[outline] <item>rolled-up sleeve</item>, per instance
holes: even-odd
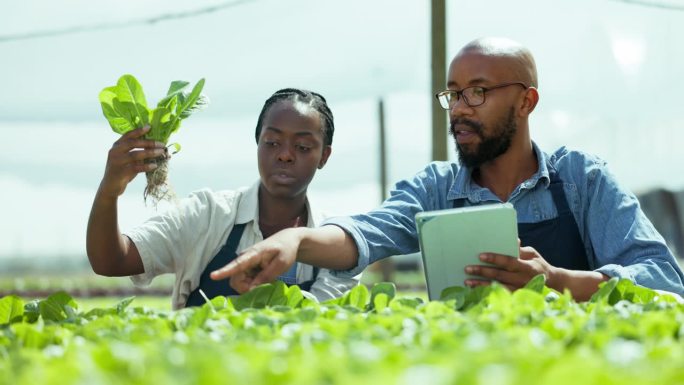
[[[641,286],[673,292],[682,295],[684,294],[684,276],[677,261],[663,239],[643,212],[636,197],[626,189],[620,186],[603,161],[587,162],[587,178],[586,193],[588,209],[584,218],[594,251],[596,262],[595,270],[611,277],[626,278]]]
[[[653,257],[627,266],[623,266],[612,264],[602,266],[595,270],[611,277],[626,278],[641,286],[675,293],[684,296],[684,290],[682,287],[681,271],[677,264],[662,258]]]

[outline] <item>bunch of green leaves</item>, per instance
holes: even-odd
[[[201,93],[205,83],[204,79],[199,80],[189,93],[185,91],[190,83],[183,81],[172,81],[166,96],[160,100],[154,109],[149,108],[141,85],[134,76],[127,74],[120,77],[116,85],[104,88],[99,95],[103,113],[114,131],[121,134],[149,125],[151,130],[144,137],[167,144],[170,136],[178,130],[182,121],[195,112],[205,108],[208,104],[208,98]]]

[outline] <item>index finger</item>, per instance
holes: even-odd
[[[259,262],[256,257],[258,253],[253,250],[248,250],[223,267],[210,273],[210,278],[214,280],[219,280],[227,278],[239,273],[245,273],[254,268],[259,266]]]

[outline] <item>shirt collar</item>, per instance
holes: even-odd
[[[258,180],[250,186],[241,188],[238,191],[240,198],[237,204],[236,224],[243,224],[253,221],[258,224],[259,212],[258,196],[259,194],[260,180]],[[308,218],[307,227],[314,227],[323,221],[323,215],[312,209],[308,196],[306,202]]]
[[[528,185],[523,187],[530,189],[535,187],[538,183],[543,182],[544,188],[548,188],[550,184],[549,166],[550,162],[548,154],[542,151],[534,141],[532,141],[533,148],[537,156],[538,164],[538,171],[527,181],[523,183],[523,185],[528,184]]]
[[[455,174],[454,181],[447,195],[448,200],[462,199],[467,198],[473,203],[477,203],[485,199],[484,195],[489,190],[476,184],[472,179],[472,169],[463,167],[454,162]],[[537,172],[530,178],[522,183],[518,188],[525,189],[534,189],[540,181],[544,184],[544,188],[548,188],[550,182],[548,162],[548,155],[542,151],[534,141],[532,141],[533,150],[537,156],[538,166]]]

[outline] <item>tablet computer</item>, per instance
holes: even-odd
[[[469,277],[484,279],[468,275],[463,271],[466,265],[484,264],[478,258],[480,253],[489,252],[517,257],[519,253],[516,211],[511,203],[490,204],[443,210],[420,212],[415,217],[428,291],[428,295],[431,300],[438,299],[443,289],[453,286],[464,286],[465,279]]]

